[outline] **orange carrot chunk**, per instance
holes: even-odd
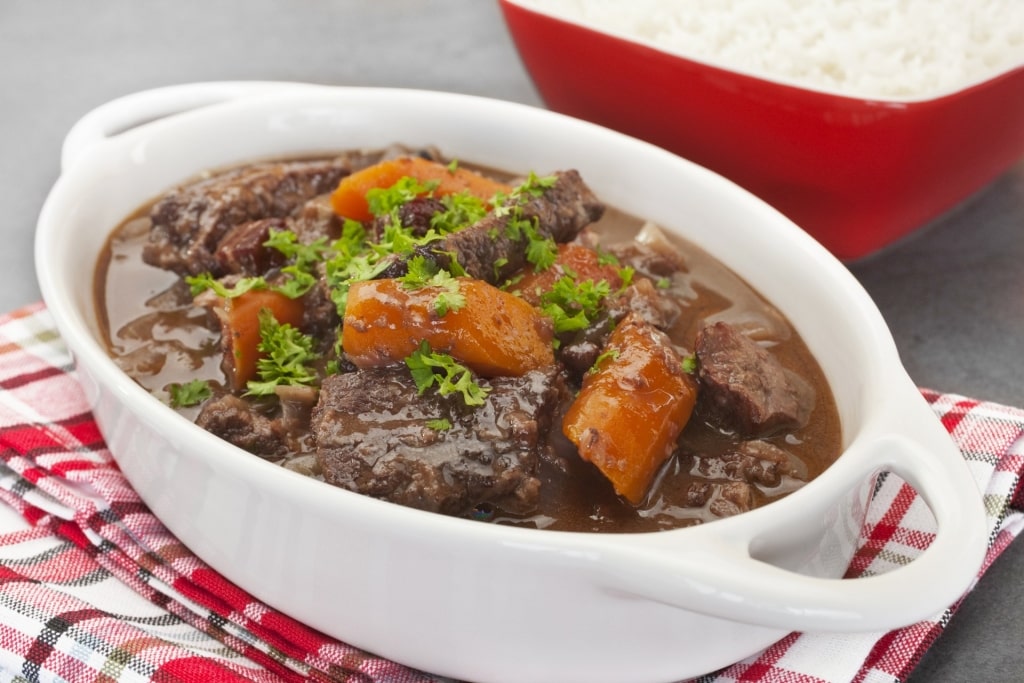
[[[353,283],[348,293],[342,333],[342,346],[349,360],[362,369],[401,362],[416,350],[423,339],[436,351],[445,352],[483,377],[519,376],[531,370],[551,365],[554,361],[552,346],[553,333],[550,320],[523,300],[482,281],[469,278],[457,278],[459,294],[464,298],[464,306],[441,313],[440,298],[447,290],[434,285],[409,290],[400,280],[385,279]]]
[[[674,450],[678,437],[691,415],[697,398],[697,381],[682,368],[682,360],[664,333],[631,314],[619,324],[611,335],[595,371],[587,373],[579,394],[570,407],[563,421],[563,432],[576,446],[581,457],[595,465],[612,484],[617,493],[635,505],[643,501],[658,470]]]
[[[234,298],[224,299],[222,312],[223,342],[225,347],[224,368],[232,389],[236,391],[246,388],[248,382],[257,377],[257,361],[261,355],[258,349],[260,343],[259,316],[260,309],[269,309],[277,321],[297,327],[303,322],[304,306],[300,299],[292,299],[280,293],[268,290],[251,290]]]
[[[343,178],[331,196],[332,208],[337,215],[359,221],[366,221],[372,218],[365,195],[369,190],[390,188],[403,177],[410,177],[423,183],[430,181],[436,182],[435,196],[454,194],[464,191],[482,200],[489,200],[498,192],[506,193],[511,191],[511,186],[499,182],[467,169],[459,167],[455,168],[419,157],[412,156],[386,160],[355,172]]]

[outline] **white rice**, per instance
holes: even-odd
[[[866,98],[897,99],[921,99],[948,93],[1024,64],[1024,0],[519,0],[522,5],[582,23],[597,29],[652,44],[660,49],[751,75],[833,93]]]

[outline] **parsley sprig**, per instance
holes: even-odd
[[[176,408],[191,407],[199,404],[212,397],[212,388],[207,380],[200,379],[196,379],[185,383],[172,383],[167,387],[170,397],[170,402],[171,406]]]
[[[260,339],[258,349],[263,355],[257,360],[257,370],[260,380],[248,382],[246,395],[265,396],[273,394],[277,386],[288,385],[310,386],[317,382],[317,376],[310,363],[319,357],[313,350],[313,339],[288,323],[279,323],[269,309],[264,308],[258,312]]]
[[[419,289],[429,287],[433,287],[440,290],[433,302],[435,312],[440,318],[450,311],[458,311],[466,305],[466,299],[460,288],[459,281],[446,270],[440,268],[434,263],[427,260],[419,254],[408,261],[408,273],[399,279],[406,289]]]
[[[189,285],[192,296],[196,296],[206,290],[210,290],[220,297],[228,299],[235,298],[252,290],[266,289],[268,285],[264,277],[245,277],[238,279],[233,285],[228,285],[214,277],[208,272],[193,276],[186,276],[185,281]]]
[[[478,406],[484,403],[491,388],[481,386],[475,382],[471,371],[465,366],[459,363],[450,355],[432,350],[428,342],[424,340],[419,346],[405,361],[420,395],[430,388],[435,386],[440,396],[460,395],[467,406]]]
[[[610,294],[610,283],[606,280],[577,282],[575,274],[567,269],[567,273],[557,280],[549,291],[541,295],[540,309],[553,320],[556,335],[561,333],[585,329],[596,319],[605,298]]]

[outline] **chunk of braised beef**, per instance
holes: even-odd
[[[684,502],[687,507],[700,508],[706,505],[714,492],[714,488],[712,482],[694,481],[689,484],[685,492]]]
[[[338,311],[337,305],[331,295],[332,289],[325,277],[322,264],[318,269],[318,276],[313,285],[302,297],[303,311],[301,330],[312,337],[316,346],[317,353],[322,356],[326,356],[337,343],[337,331],[341,324],[341,317]]]
[[[289,449],[289,436],[288,431],[280,420],[261,412],[255,404],[232,394],[225,394],[207,401],[202,407],[196,419],[196,424],[226,441],[254,454],[266,458],[275,458],[285,455]]]
[[[603,350],[605,344],[597,339],[600,335],[607,339],[608,333],[588,335],[582,334],[592,330],[596,332],[598,328],[592,326],[587,330],[581,331],[581,336],[574,338],[571,342],[561,345],[556,351],[556,356],[576,382],[580,382],[585,374],[594,366]]]
[[[662,330],[667,330],[681,313],[681,307],[674,299],[663,295],[657,288],[653,281],[646,277],[637,277],[629,286],[607,298],[605,308],[614,320],[622,320],[631,312],[646,322]]]
[[[146,263],[184,275],[197,275],[204,272],[222,274],[215,253],[222,239],[235,226],[258,219],[287,217],[311,198],[331,191],[342,177],[351,171],[351,161],[345,157],[333,160],[304,161],[257,164],[221,174],[183,186],[167,194],[153,206],[150,215],[152,225],[148,242],[143,249],[143,258]]]
[[[466,407],[458,396],[442,397],[432,391],[420,396],[408,370],[400,366],[333,375],[324,381],[312,421],[318,459],[325,481],[342,488],[419,509],[459,515],[487,502],[509,511],[528,512],[536,505],[540,483],[537,472],[552,416],[564,390],[555,369],[532,371],[523,376],[477,380],[491,391],[483,406]],[[450,427],[442,428],[435,420],[446,420]]]
[[[450,267],[453,255],[468,275],[495,284],[503,282],[527,264],[526,252],[528,241],[525,235],[509,228],[514,212],[499,211],[492,212],[472,226],[450,234],[431,248],[435,259],[442,267]],[[517,220],[536,221],[537,235],[541,238],[549,238],[559,243],[572,241],[584,227],[597,220],[603,215],[605,208],[574,169],[555,173],[556,182],[537,196],[530,196],[521,203],[521,217]]]
[[[702,328],[697,334],[695,352],[699,360],[701,389],[698,402],[698,409],[720,426],[747,438],[770,435],[781,431],[796,429],[806,424],[814,405],[815,397],[813,388],[806,380],[782,365],[775,356],[733,326],[722,321]]]
[[[281,251],[266,244],[273,232],[287,231],[293,233],[300,244],[311,244],[319,240],[328,243],[341,235],[341,220],[334,212],[330,202],[330,194],[323,194],[315,197],[304,203],[293,215],[255,220],[232,227],[219,242],[215,254],[220,273],[250,276],[263,275],[286,264],[286,258]]]
[[[607,246],[608,251],[617,258],[621,265],[632,267],[638,275],[657,280],[661,278],[670,277],[677,272],[684,271],[686,267],[685,262],[676,248],[670,248],[667,244],[662,247],[635,241],[630,241]]]
[[[286,220],[282,218],[268,218],[243,223],[229,229],[217,246],[215,256],[218,266],[218,272],[226,274],[237,274],[245,276],[254,276],[261,275],[273,268],[282,266],[285,262],[284,255],[279,251],[265,246],[266,241],[270,238],[271,230],[286,230]]]
[[[305,244],[310,244],[321,238],[330,241],[338,238],[342,231],[342,220],[333,210],[330,194],[323,194],[314,197],[305,203],[293,216],[289,217],[287,228],[295,233],[299,242]]]
[[[742,442],[718,455],[696,457],[694,467],[702,476],[713,479],[739,481],[771,488],[779,486],[784,476],[803,480],[807,478],[806,467],[799,459],[781,448],[763,440],[755,440]]]
[[[708,510],[717,517],[727,517],[746,512],[753,508],[754,502],[752,487],[745,482],[730,482],[716,486],[716,493],[708,505]]]
[[[697,508],[705,508],[712,514],[718,517],[726,517],[750,510],[754,505],[753,489],[745,482],[724,482],[694,481],[689,484],[684,494],[683,502],[686,507]]]

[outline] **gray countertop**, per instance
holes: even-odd
[[[0,312],[39,300],[32,258],[33,229],[42,202],[57,176],[61,140],[70,126],[89,109],[120,95],[157,86],[196,81],[244,79],[309,81],[328,84],[409,87],[470,93],[542,106],[505,30],[496,3],[491,0],[262,0],[206,2],[199,0],[109,0],[100,4],[52,0],[4,0],[0,5],[0,203],[7,217],[2,222]],[[907,369],[919,386],[1024,407],[1024,267],[1024,163],[1019,163],[977,195],[903,241],[849,266],[877,303],[892,330]],[[1015,621],[1024,598],[1024,542],[1014,542],[981,581],[911,678],[914,683],[1016,680],[1024,669],[1023,626]]]

